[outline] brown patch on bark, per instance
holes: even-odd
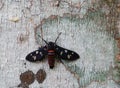
[[[34,74],[32,71],[29,70],[23,73],[22,72],[20,76],[21,84],[29,85],[33,83],[35,79]]]
[[[46,72],[42,69],[40,69],[36,74],[36,79],[38,82],[39,83],[43,83],[44,79],[45,81],[46,76]]]

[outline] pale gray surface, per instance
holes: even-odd
[[[27,71],[29,69],[35,73],[41,68],[45,69],[47,76],[45,80],[42,84],[38,84],[36,81],[28,87],[33,88],[82,88],[83,86],[87,88],[119,88],[118,84],[115,83],[112,79],[111,74],[109,74],[110,70],[114,65],[114,55],[115,57],[114,43],[115,41],[111,35],[108,35],[108,32],[106,32],[106,23],[105,18],[100,16],[106,9],[101,12],[98,11],[96,14],[88,14],[88,18],[83,16],[87,14],[87,8],[91,6],[91,1],[96,2],[93,0],[89,0],[89,2],[86,0],[82,5],[81,9],[79,5],[79,0],[62,0],[60,7],[56,7],[56,0],[2,0],[0,3],[0,60],[0,88],[17,88],[17,85],[20,84],[19,75],[23,72]],[[58,41],[58,45],[75,51],[79,53],[80,59],[76,61],[70,63],[64,62],[65,67],[62,63],[57,62],[53,70],[50,69],[46,60],[40,63],[36,64],[31,63],[25,60],[25,56],[30,52],[36,49],[42,44],[41,40],[37,40],[40,44],[40,45],[36,44],[34,28],[35,29],[36,25],[39,25],[43,18],[46,18],[46,22],[42,24],[43,33],[43,37],[47,40],[54,41],[59,32],[63,32]],[[79,18],[74,20],[70,20],[70,16],[66,17],[62,17],[58,20],[49,21],[47,18],[52,15],[56,15],[63,16],[63,13],[70,13],[79,14]],[[78,76],[78,80],[70,71],[74,71]],[[66,70],[65,66],[71,69],[70,70]],[[95,17],[93,21],[90,16]],[[26,61],[26,67],[24,64]],[[99,74],[105,74],[101,76]],[[81,0],[82,4],[83,0]],[[38,26],[38,30],[40,29]]]

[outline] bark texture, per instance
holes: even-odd
[[[119,83],[120,85],[120,56],[119,51],[120,45],[119,24],[120,2],[117,0],[0,0],[0,60],[0,88],[16,88],[20,87],[25,88],[120,88]],[[48,64],[47,59],[42,61],[39,63],[31,63],[25,60],[26,55],[31,52],[37,49],[41,46],[45,44],[37,35],[41,35],[45,40],[54,42],[57,36],[61,31],[62,33],[60,37],[57,42],[57,44],[63,47],[77,52],[81,56],[77,61],[69,62],[62,60],[62,64],[59,60],[56,60],[55,67],[53,70],[49,69],[49,65]],[[40,78],[36,78],[39,76]],[[39,80],[39,82],[36,81]]]

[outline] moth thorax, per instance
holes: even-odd
[[[48,45],[48,50],[50,50],[54,49],[54,45],[56,45],[52,42],[49,42]]]

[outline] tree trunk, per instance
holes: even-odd
[[[0,43],[0,88],[16,88],[20,87],[25,88],[104,88],[120,88],[119,84],[120,82],[120,57],[119,50],[120,46],[119,25],[119,20],[120,6],[118,0],[0,0]],[[55,65],[53,69],[49,68],[47,57],[42,61],[38,63],[33,63],[26,60],[25,58],[29,53],[34,51],[45,44],[43,40],[39,36],[39,35],[47,41],[52,41],[54,42],[60,32],[62,33],[57,41],[57,45],[70,50],[77,52],[80,56],[80,58],[74,61],[59,60],[60,58],[55,59]]]

